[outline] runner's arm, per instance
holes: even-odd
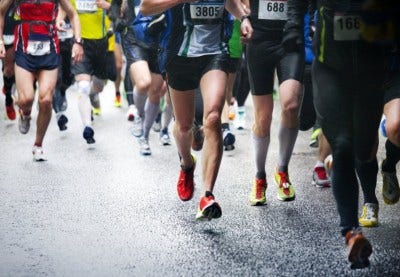
[[[72,26],[75,40],[75,42],[80,42],[81,40],[81,27],[79,17],[76,11],[72,5],[69,0],[59,0],[62,8],[64,10],[70,21]],[[72,50],[72,54],[73,62],[78,62],[82,60],[83,56],[83,48],[81,43],[74,43],[73,46]]]
[[[5,21],[5,14],[13,1],[14,0],[3,0],[1,1],[0,2],[0,58],[6,57],[5,56],[5,52],[6,54],[3,38],[3,33]]]
[[[142,14],[146,16],[161,13],[179,4],[195,2],[197,0],[143,0],[141,4],[140,10]]]

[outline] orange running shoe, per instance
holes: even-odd
[[[196,219],[199,220],[205,221],[209,221],[212,219],[220,218],[222,214],[222,211],[219,205],[215,200],[215,199],[211,192],[206,192],[206,195],[201,198],[200,201],[198,210],[196,215]]]
[[[195,184],[194,179],[194,173],[196,162],[196,161],[193,155],[192,157],[193,161],[193,166],[189,169],[185,170],[181,168],[178,181],[177,184],[177,190],[179,198],[183,201],[189,201],[193,196]]]

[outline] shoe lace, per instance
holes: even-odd
[[[280,187],[282,187],[284,189],[288,189],[290,186],[289,177],[288,179],[288,174],[285,172],[280,172],[278,173],[280,177]]]
[[[262,196],[262,194],[266,187],[266,183],[265,180],[260,179],[256,179],[256,196],[257,198],[261,198]]]
[[[368,219],[372,219],[372,218],[376,217],[376,209],[375,211],[374,207],[370,206],[366,206],[364,212],[365,210],[365,218]]]

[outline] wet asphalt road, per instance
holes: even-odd
[[[195,222],[195,215],[201,192],[201,152],[194,152],[199,162],[195,175],[197,187],[193,201],[183,203],[178,199],[175,186],[179,168],[176,146],[159,146],[157,133],[152,132],[150,142],[153,154],[148,157],[140,156],[136,139],[129,132],[130,123],[125,119],[126,104],[120,109],[113,106],[112,87],[108,85],[106,91],[101,94],[102,114],[94,118],[96,145],[89,148],[81,136],[82,128],[76,102],[78,97],[72,89],[68,93],[69,105],[67,113],[70,121],[66,132],[59,132],[53,116],[44,144],[48,162],[33,163],[31,152],[36,127],[34,123],[26,136],[18,132],[17,123],[6,120],[4,114],[4,96],[0,95],[0,137],[2,153],[0,163],[0,276],[400,276],[400,203],[390,207],[383,203],[381,195],[381,175],[378,179],[377,194],[380,201],[380,227],[363,230],[374,248],[369,269],[351,270],[347,262],[344,240],[340,235],[338,217],[331,189],[319,189],[311,185],[311,170],[316,160],[316,150],[307,146],[311,131],[300,132],[290,166],[291,179],[296,188],[296,201],[285,203],[278,201],[272,175],[277,159],[277,125],[279,105],[275,105],[274,122],[267,166],[268,176],[267,205],[260,207],[250,207],[248,198],[255,171],[249,129],[236,133],[237,141],[235,152],[225,152],[214,193],[223,210],[223,217],[210,222]],[[247,128],[252,120],[252,107],[250,99],[247,103]],[[34,107],[32,124],[38,112]],[[380,162],[383,154],[381,143],[379,155]]]

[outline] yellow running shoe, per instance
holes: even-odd
[[[375,227],[379,225],[378,220],[379,205],[374,203],[366,203],[363,205],[363,209],[361,217],[359,218],[359,222],[361,226],[366,227]]]
[[[266,200],[265,192],[267,187],[267,183],[265,179],[260,179],[256,178],[253,183],[253,185],[250,196],[250,204],[253,206],[261,205],[265,204]]]
[[[100,115],[101,113],[101,109],[99,108],[93,108],[93,114],[96,115]]]
[[[275,181],[278,186],[278,194],[277,196],[279,200],[284,201],[291,201],[295,199],[295,192],[293,187],[289,179],[289,176],[287,172],[276,172],[275,175]]]
[[[114,106],[117,107],[121,107],[122,105],[121,99],[121,95],[117,94],[115,97],[114,102]]]

